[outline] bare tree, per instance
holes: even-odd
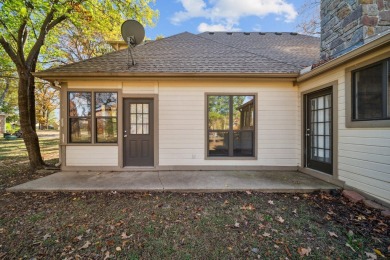
[[[321,30],[320,4],[321,0],[306,0],[299,10],[299,21],[297,27],[298,32],[309,35],[316,36],[320,36]]]

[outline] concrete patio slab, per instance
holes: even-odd
[[[309,192],[317,190],[323,190],[338,189],[339,187],[300,172],[292,171],[155,171],[153,172],[60,172],[7,189],[9,192],[17,192],[38,191],[42,192],[57,191],[170,191],[193,192],[219,192],[234,191],[253,190],[267,192]]]

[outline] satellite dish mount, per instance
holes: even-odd
[[[138,21],[134,20],[127,20],[122,24],[121,28],[121,32],[123,40],[127,43],[129,47],[128,50],[128,68],[135,65],[136,64],[134,58],[133,54],[136,46],[143,42],[145,36],[145,32],[144,28]],[[131,61],[130,63],[130,59],[131,57]]]

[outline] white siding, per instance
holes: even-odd
[[[353,187],[390,204],[390,128],[346,128],[346,105],[345,100],[346,68],[374,58],[379,55],[385,53],[390,53],[390,47],[380,52],[367,56],[329,72],[316,77],[299,85],[300,91],[304,91],[338,80],[338,152],[338,175],[340,180],[345,181],[346,185]]]
[[[66,166],[118,166],[118,146],[66,146]]]
[[[297,122],[298,114],[298,89],[290,83],[260,82],[219,83],[207,82],[165,82],[159,82],[159,165],[165,166],[180,165],[213,165],[222,166],[227,165],[260,166],[297,166],[299,162],[299,145],[297,135],[299,130]],[[206,93],[240,93],[257,94],[257,101],[258,106],[257,119],[258,134],[257,139],[257,160],[211,160],[205,158],[205,138],[206,134],[205,123],[205,103]]]

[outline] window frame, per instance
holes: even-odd
[[[390,60],[390,55],[387,53],[378,55],[368,60],[357,62],[350,66],[345,68],[345,128],[385,128],[390,127],[390,118],[381,119],[363,120],[354,120],[354,93],[354,85],[353,72],[369,67],[373,66],[386,60]]]
[[[258,93],[249,92],[247,93],[238,92],[240,93],[212,92],[208,92],[204,94],[205,122],[205,152],[204,152],[206,160],[257,160],[257,145],[258,141],[257,128],[257,120],[258,122],[257,113],[257,105]],[[209,96],[254,96],[253,107],[254,107],[253,114],[253,130],[237,130],[240,132],[250,131],[253,132],[253,139],[252,143],[253,151],[253,156],[239,156],[229,155],[234,148],[230,145],[234,138],[234,130],[229,128],[229,130],[210,130],[208,125],[209,117],[209,113],[208,100]],[[222,132],[229,132],[229,141],[228,156],[209,156],[209,135],[210,131],[215,132],[221,131]],[[233,124],[233,114],[229,108],[229,127],[232,121]],[[233,108],[232,99],[229,98],[229,106]]]
[[[119,95],[117,91],[94,91],[93,93],[94,107],[93,105],[94,111],[93,110],[94,118],[94,122],[95,130],[94,128],[95,138],[95,143],[98,144],[117,144],[118,142],[119,137],[118,124],[118,112]],[[96,97],[98,93],[115,93],[116,95],[116,103],[117,105],[116,116],[97,116],[96,113]],[[98,132],[97,123],[98,119],[113,119],[115,118],[116,120],[116,132],[117,130],[116,138],[116,142],[99,142],[98,139]]]
[[[75,144],[92,144],[93,142],[93,115],[94,111],[93,106],[93,95],[92,91],[86,90],[77,91],[70,90],[72,91],[67,91],[67,109],[66,113],[67,117],[67,121],[68,127],[67,126],[68,143]],[[90,103],[90,115],[88,116],[70,116],[70,97],[71,93],[89,93],[91,98]],[[78,142],[72,141],[71,136],[72,136],[71,131],[72,124],[70,123],[72,119],[83,119],[90,120],[91,128],[91,132],[90,141],[88,142]]]
[[[351,101],[352,111],[351,120],[355,122],[360,121],[369,121],[386,120],[390,120],[390,115],[388,112],[388,102],[389,102],[388,98],[390,87],[388,82],[390,77],[389,73],[390,59],[385,59],[378,62],[370,63],[372,64],[351,71],[351,78],[352,76],[351,83],[352,83],[351,90],[352,103]],[[382,76],[382,87],[381,85],[382,93],[382,113],[383,117],[379,118],[373,118],[357,119],[357,110],[356,108],[358,95],[356,93],[356,73],[372,68],[381,64]]]
[[[120,97],[120,93],[116,90],[111,90],[103,89],[95,91],[90,89],[69,89],[69,87],[66,91],[66,104],[67,102],[66,109],[67,107],[66,114],[66,122],[67,126],[66,129],[67,131],[65,140],[67,141],[66,145],[76,145],[81,146],[79,145],[89,146],[100,145],[98,146],[105,145],[119,145],[119,126],[120,128],[119,119],[119,114],[118,116],[119,111],[120,103],[119,105]],[[96,93],[117,93],[117,112],[116,116],[117,132],[117,138],[116,142],[97,142],[97,118],[107,118],[105,117],[96,117],[96,108],[95,106],[96,102]],[[70,99],[70,93],[91,93],[91,116],[87,117],[72,117],[69,115]],[[87,118],[91,120],[91,142],[71,142],[71,128],[70,119],[72,118]],[[113,116],[109,118],[114,118]]]

